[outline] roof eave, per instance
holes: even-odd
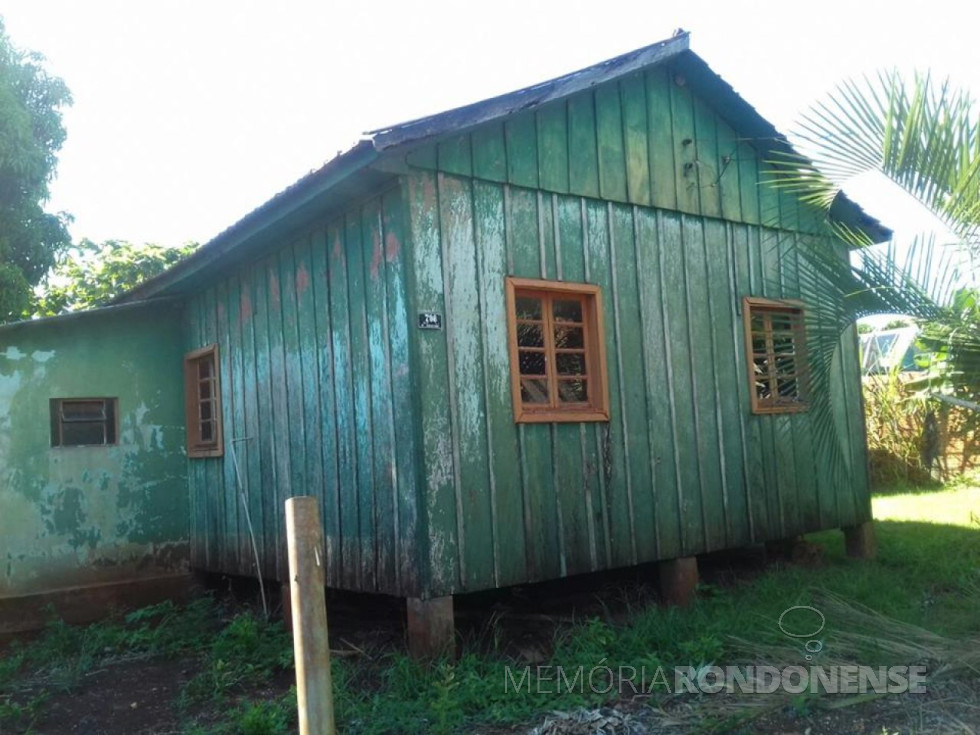
[[[174,307],[179,304],[179,300],[175,298],[159,298],[152,301],[137,301],[113,304],[55,315],[0,324],[0,336],[9,333],[43,327],[54,324],[72,323],[76,321],[139,310],[151,306],[155,308],[166,307]]]
[[[192,254],[162,273],[109,301],[107,305],[112,305],[151,299],[179,292],[182,284],[189,281],[213,264],[248,243],[258,240],[289,219],[297,220],[351,176],[367,167],[378,158],[378,152],[371,141],[364,140],[315,171],[302,178],[216,236]]]

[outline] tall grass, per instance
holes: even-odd
[[[928,410],[928,401],[917,395],[906,390],[904,386],[903,374],[897,371],[890,371],[884,374],[864,377],[863,388],[872,487],[881,487],[899,483],[922,485],[932,482],[932,478],[923,461],[923,447],[922,436]]]
[[[980,467],[980,413],[957,407],[930,397],[930,392],[936,388],[927,380],[894,370],[884,374],[864,377],[863,390],[872,486],[878,488],[901,484],[917,486],[930,486]]]

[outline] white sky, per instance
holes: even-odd
[[[538,82],[670,36],[678,26],[692,31],[692,48],[779,129],[787,132],[800,112],[842,78],[886,67],[930,69],[980,93],[976,31],[980,5],[943,0],[914,4],[905,0],[801,3],[793,2],[561,0],[497,0],[493,2],[375,2],[214,0],[123,1],[119,0],[0,0],[0,11],[15,45],[44,53],[50,70],[66,79],[76,102],[64,115],[69,138],[62,151],[49,209],[71,212],[73,237],[115,238],[172,245],[191,240],[206,241],[282,189],[355,142],[363,131],[438,111]],[[889,194],[867,187],[853,191],[867,209],[893,227],[921,229],[911,207],[895,205]]]

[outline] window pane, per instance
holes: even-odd
[[[778,375],[791,375],[797,372],[795,356],[777,356],[775,359],[775,365]]]
[[[206,357],[198,360],[198,375],[200,379],[203,379],[211,377],[213,373],[212,366],[212,362],[210,357]]]
[[[62,428],[62,445],[67,446],[94,445],[105,445],[105,422],[98,422],[81,422],[63,423]]]
[[[546,375],[546,355],[542,352],[536,352],[521,350],[519,353],[520,374],[524,375]]]
[[[209,442],[214,441],[214,435],[213,422],[209,420],[201,423],[200,430],[200,437],[202,442]]]
[[[516,298],[516,317],[519,319],[538,320],[542,319],[542,303],[540,299],[520,296]]]
[[[102,420],[106,417],[105,410],[105,401],[74,401],[64,400],[61,404],[62,417],[67,421],[86,420]]]
[[[780,396],[786,398],[791,398],[795,399],[799,397],[798,384],[796,377],[791,379],[783,380],[777,380],[778,390]]]
[[[553,303],[553,312],[555,320],[560,322],[564,321],[579,322],[583,322],[582,313],[582,305],[580,301],[576,300],[555,300]]]
[[[571,380],[559,380],[558,385],[559,400],[563,403],[583,403],[588,402],[588,398],[587,379],[573,379]]]
[[[556,357],[557,371],[559,375],[583,375],[587,373],[586,366],[585,355],[573,353],[571,354],[558,354]]]
[[[212,405],[210,401],[202,401],[200,404],[200,410],[199,414],[202,422],[210,420],[212,417]]]
[[[521,398],[523,403],[534,404],[546,404],[549,402],[548,393],[548,385],[546,379],[535,379],[521,378]]]
[[[750,315],[753,376],[752,385],[757,402],[767,409],[792,408],[802,401],[801,386],[805,378],[806,365],[801,352],[803,348],[803,315],[800,309],[769,307],[751,309]]]
[[[582,327],[557,326],[555,329],[555,344],[556,348],[584,348],[584,335]]]
[[[519,323],[517,326],[517,338],[519,347],[544,347],[543,326],[539,323],[535,324],[527,323]]]
[[[795,315],[787,313],[774,312],[770,316],[773,331],[780,331],[791,330],[796,322]]]
[[[212,398],[212,382],[209,380],[204,380],[199,383],[199,395],[201,399],[206,400]]]

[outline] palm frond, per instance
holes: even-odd
[[[941,383],[964,396],[972,396],[980,387],[980,296],[975,289],[963,288],[972,264],[961,248],[939,245],[933,236],[918,237],[900,259],[896,246],[866,248],[849,255],[839,241],[814,236],[797,239],[799,293],[808,307],[806,312],[812,425],[816,442],[838,487],[851,475],[851,456],[844,441],[843,417],[834,414],[832,380],[839,365],[841,337],[859,318],[880,314],[901,314],[911,317],[924,327],[922,340],[957,366],[944,372]]]
[[[772,153],[772,185],[795,193],[802,201],[822,207],[829,217],[832,204],[849,181],[862,174],[878,170],[935,214],[961,241],[980,248],[980,136],[976,103],[968,92],[953,88],[948,80],[937,83],[927,74],[919,74],[909,81],[895,71],[886,71],[873,78],[845,81],[827,98],[815,104],[802,118],[792,138],[806,156],[788,150]],[[856,232],[837,233],[851,245],[861,246],[867,243],[852,239]]]

